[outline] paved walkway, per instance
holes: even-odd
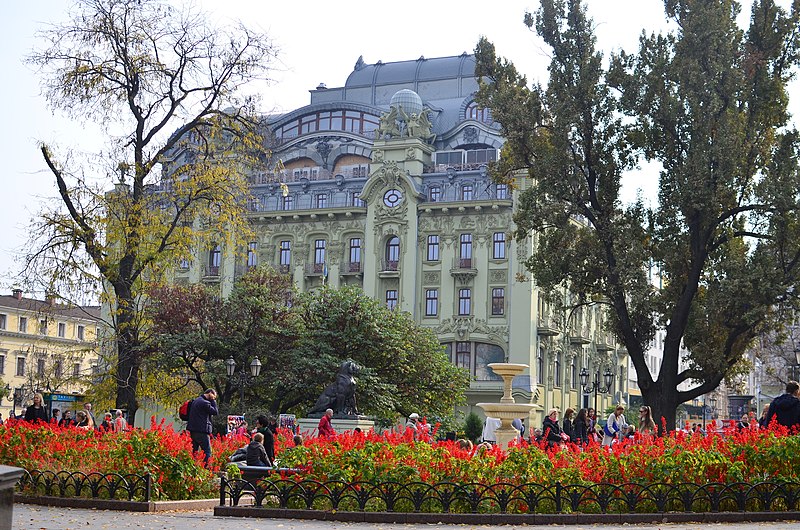
[[[148,513],[123,512],[49,507],[15,503],[12,528],[19,530],[27,529],[42,530],[130,529],[135,528],[147,529],[194,530],[229,528],[239,530],[272,530],[277,528],[284,530],[364,530],[377,528],[383,530],[466,530],[470,525],[410,525],[326,522],[316,521],[214,517],[211,510],[199,511]],[[720,529],[751,530],[797,530],[798,522],[715,524],[706,526]],[[559,528],[574,530],[593,528],[611,529],[622,528],[626,530],[656,528],[651,525],[594,525],[566,526],[550,525]],[[666,530],[694,530],[703,525],[693,524],[663,524],[657,526]],[[510,526],[505,528],[510,530],[515,527]]]

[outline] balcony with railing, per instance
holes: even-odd
[[[543,314],[538,317],[537,330],[537,334],[541,336],[555,336],[560,333],[559,324],[559,319],[553,315]]]
[[[379,278],[399,278],[400,274],[399,260],[391,260],[385,259],[380,262],[379,274],[378,272]]]
[[[203,271],[203,281],[212,282],[219,281],[220,273],[220,266],[216,265],[206,264]]]
[[[325,272],[325,263],[309,263],[311,264],[306,264],[305,271],[306,276],[322,276]]]
[[[573,344],[577,344],[581,345],[590,344],[592,341],[592,334],[590,329],[588,325],[574,325],[569,329],[570,342]]]
[[[342,268],[340,270],[340,275],[357,275],[362,273],[362,262],[348,262],[343,264]]]
[[[596,348],[599,352],[603,352],[612,351],[615,349],[615,341],[614,337],[611,333],[599,331],[595,333],[594,341]]]
[[[477,274],[478,272],[474,265],[474,260],[471,258],[457,258],[453,260],[453,265],[450,270],[451,276],[455,278],[460,284],[465,285],[469,283]]]

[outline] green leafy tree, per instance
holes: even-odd
[[[247,234],[248,226],[242,214],[248,193],[245,170],[264,156],[254,106],[257,101],[242,94],[246,84],[264,78],[275,52],[266,37],[243,26],[211,27],[210,17],[191,8],[182,11],[158,0],[77,0],[69,22],[51,27],[41,34],[49,44],[29,57],[30,62],[41,69],[43,86],[51,106],[80,122],[97,122],[106,134],[107,145],[93,156],[81,156],[48,144],[40,146],[43,159],[55,179],[59,199],[34,222],[25,271],[30,284],[42,283],[66,297],[83,295],[87,290],[102,289],[103,302],[110,308],[117,354],[109,368],[116,382],[116,407],[135,413],[148,324],[144,317],[145,294],[178,260],[213,242],[234,246],[234,237]],[[184,163],[179,171],[161,172],[176,156]]]
[[[665,12],[675,30],[663,35],[642,35],[638,54],[619,53],[605,69],[583,1],[575,0],[542,0],[540,10],[524,18],[552,50],[548,85],[530,87],[510,62],[496,57],[493,45],[484,39],[477,44],[477,74],[484,78],[477,100],[491,109],[507,140],[494,173],[500,179],[525,178],[516,220],[520,237],[537,233],[537,249],[526,265],[546,292],[565,287],[578,294],[578,302],[606,304],[612,317],[611,326],[633,362],[644,401],[673,427],[677,405],[713,390],[734,369],[753,338],[777,325],[784,309],[797,305],[798,257],[798,134],[787,126],[787,84],[798,61],[798,2],[789,14],[769,0],[755,0],[747,33],[735,25],[740,4],[731,0],[666,0]],[[640,202],[625,207],[619,198],[622,173],[635,169],[640,156],[661,163],[657,206],[649,209]],[[657,379],[648,370],[645,354],[658,327],[667,331]],[[685,365],[680,358],[682,343],[690,353]],[[690,390],[678,390],[684,381],[694,384]],[[657,289],[648,273],[661,279]]]
[[[483,423],[478,415],[474,412],[470,412],[466,417],[464,422],[463,429],[466,438],[470,440],[474,443],[478,443],[482,437],[483,431]]]
[[[303,302],[307,331],[305,342],[300,348],[298,358],[302,371],[313,376],[304,379],[313,401],[333,379],[341,363],[349,359],[354,360],[362,369],[358,376],[357,398],[359,411],[381,417],[392,417],[398,413],[405,416],[413,412],[435,416],[451,416],[455,406],[463,401],[470,380],[465,370],[455,367],[449,360],[433,332],[416,324],[408,313],[390,310],[382,303],[369,297],[359,288],[347,286],[339,289],[327,288],[304,296]]]
[[[179,369],[182,365],[187,381],[199,387],[213,386],[220,389],[220,402],[224,405],[237,399],[239,389],[225,377],[224,360],[232,356],[239,366],[246,366],[255,355],[262,362],[262,375],[245,388],[245,402],[240,409],[265,409],[275,414],[290,412],[305,414],[328,384],[332,383],[342,362],[351,359],[363,368],[358,375],[357,400],[362,413],[388,418],[417,411],[440,417],[452,416],[456,404],[462,402],[468,379],[466,373],[451,364],[432,332],[416,325],[407,314],[391,311],[356,288],[324,289],[315,293],[297,294],[289,277],[264,267],[249,271],[236,285],[230,297],[222,302],[212,292],[200,286],[169,286],[152,291],[153,350],[159,352],[153,359],[152,370]]]

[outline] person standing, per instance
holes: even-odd
[[[104,414],[104,421],[99,425],[99,430],[103,432],[110,432],[114,430],[113,424],[113,420],[112,415],[109,411]]]
[[[44,407],[42,394],[36,393],[33,398],[33,402],[26,410],[24,417],[27,422],[37,423],[41,422],[45,423],[49,423],[49,416],[45,407]]]
[[[558,409],[551,409],[548,414],[544,419],[542,429],[543,434],[544,432],[544,437],[547,441],[549,446],[551,447],[562,444],[566,439],[558,423]]]
[[[609,416],[603,430],[604,434],[602,445],[605,446],[610,447],[614,441],[619,435],[620,432],[625,433],[628,426],[624,416],[624,406],[620,404],[615,409]]]
[[[327,438],[331,438],[335,436],[335,431],[332,426],[331,421],[333,414],[333,409],[328,408],[320,419],[318,426],[318,433],[319,437]]]
[[[204,463],[207,465],[211,457],[212,452],[210,442],[210,436],[212,432],[212,416],[218,415],[218,409],[216,401],[217,395],[215,389],[209,388],[201,395],[193,400],[190,409],[186,428],[190,433],[193,452],[202,449],[204,453]]]
[[[270,421],[268,417],[264,415],[259,415],[256,419],[256,432],[261,434],[263,438],[262,442],[270,463],[275,461],[275,440],[274,436],[276,428],[275,423]]]
[[[791,430],[800,424],[800,384],[796,381],[792,381],[787,382],[784,394],[775,398],[770,405],[766,415],[765,423],[768,427],[774,418],[777,423]]]
[[[639,410],[640,417],[639,426],[639,433],[644,436],[654,436],[656,433],[656,426],[652,416],[652,412],[650,406],[642,405]]]
[[[89,402],[84,403],[83,407],[88,419],[90,429],[97,429],[97,424],[95,418],[92,412],[92,404]]]
[[[562,425],[562,432],[568,436],[571,441],[575,442],[575,433],[573,420],[573,416],[575,411],[571,408],[567,408],[564,414]]]
[[[69,410],[65,410],[61,419],[57,424],[61,427],[68,427],[74,425],[74,421],[71,415],[71,411]]]
[[[113,423],[114,431],[117,432],[123,432],[128,430],[128,424],[126,419],[124,418],[122,410],[117,409],[115,413],[115,418]]]
[[[589,438],[589,431],[590,419],[588,418],[587,409],[581,407],[573,424],[574,436],[574,441],[582,446],[588,444]]]

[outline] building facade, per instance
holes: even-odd
[[[54,298],[40,300],[24,297],[21,290],[15,289],[11,295],[0,295],[0,378],[8,396],[0,402],[0,410],[7,419],[10,412],[22,413],[31,402],[34,393],[53,394],[82,394],[92,375],[96,372],[98,359],[98,330],[101,326],[99,306],[67,306],[57,303]]]
[[[410,312],[419,323],[435,331],[453,363],[468,370],[473,380],[468,395],[470,409],[478,402],[497,401],[502,394],[501,380],[486,366],[494,362],[528,363],[529,373],[514,380],[516,400],[542,406],[531,421],[541,422],[541,409],[595,406],[602,410],[612,403],[626,400],[628,357],[603,330],[603,314],[597,307],[581,308],[559,315],[546,301],[523,265],[534,249],[535,236],[521,241],[512,239],[515,200],[527,184],[522,178],[513,192],[507,185],[492,183],[486,165],[497,159],[504,140],[489,110],[480,108],[473,99],[478,87],[473,55],[370,64],[360,58],[342,88],[327,88],[324,84],[311,91],[311,104],[286,114],[269,118],[273,159],[261,173],[251,175],[252,195],[248,213],[256,236],[242,253],[215,245],[180,263],[175,281],[219,285],[224,296],[247,267],[265,263],[290,276],[302,291],[329,286],[356,285],[394,309]],[[610,389],[600,383],[599,393],[582,391],[579,373],[584,368],[590,375],[590,382],[608,372],[614,376]],[[183,152],[176,150],[166,172],[183,160]],[[570,293],[561,293],[568,305]]]

